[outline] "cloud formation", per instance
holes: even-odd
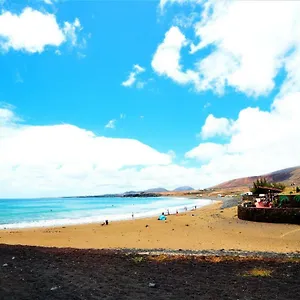
[[[219,94],[226,93],[226,87],[230,87],[249,96],[256,96],[269,94],[274,89],[276,77],[282,72],[280,78],[282,82],[276,87],[279,91],[269,109],[264,110],[257,107],[248,107],[241,110],[237,119],[233,120],[226,117],[217,117],[212,114],[208,115],[201,130],[202,143],[185,154],[186,159],[197,159],[200,165],[199,171],[207,183],[205,175],[210,175],[214,178],[210,183],[215,183],[243,176],[258,175],[278,169],[300,165],[299,151],[300,123],[298,116],[300,101],[300,45],[299,41],[300,27],[300,3],[295,1],[284,2],[276,1],[229,1],[209,0],[201,2],[198,10],[202,20],[194,23],[193,27],[195,36],[194,40],[187,40],[184,34],[184,26],[170,29],[166,34],[164,41],[158,47],[156,53],[169,53],[165,57],[172,57],[172,63],[164,63],[164,59],[160,59],[158,63],[152,65],[157,74],[167,76],[177,83],[194,85],[197,90],[204,91],[210,90]],[[184,69],[183,58],[180,51],[184,47],[190,47],[190,58],[194,58],[193,77],[188,77]],[[165,5],[175,3],[189,3],[189,1],[160,1]],[[173,42],[168,42],[167,38],[171,32]],[[225,139],[229,142],[217,142]]]
[[[298,38],[300,33],[300,3],[296,1],[230,1],[226,0],[186,1],[160,1],[160,6],[175,3],[199,3],[198,13],[202,20],[193,24],[195,39],[188,42],[180,28],[171,27],[167,33],[164,42],[158,46],[157,54],[162,52],[171,54],[172,64],[170,59],[165,62],[161,59],[152,66],[158,74],[167,76],[178,83],[191,83],[198,91],[212,90],[217,93],[224,93],[224,89],[228,86],[233,88],[250,96],[267,95],[274,87],[276,77],[282,69],[287,73],[283,88],[287,90],[294,88],[296,83],[300,84],[300,47]],[[185,72],[181,72],[184,68],[180,51],[181,47],[190,47],[190,57],[194,59],[194,68]],[[164,58],[168,58],[165,54]]]
[[[15,14],[8,11],[2,11],[0,15],[0,49],[7,51],[12,50],[29,52],[30,53],[40,53],[44,51],[47,46],[57,47],[61,46],[63,43],[70,42],[71,45],[75,46],[77,42],[77,33],[81,28],[79,19],[76,18],[73,23],[65,22],[63,27],[57,23],[56,15],[45,12],[43,12],[27,7],[19,14]]]
[[[213,174],[227,175],[227,179],[231,179],[243,176],[256,175],[260,175],[275,170],[300,165],[300,158],[299,154],[300,148],[300,130],[299,132],[300,122],[298,116],[300,108],[300,92],[286,95],[275,99],[269,112],[258,108],[249,107],[241,110],[237,119],[233,121],[225,118],[216,118],[210,115],[202,128],[202,132],[206,133],[206,138],[213,138],[219,135],[226,135],[230,137],[230,141],[225,144],[212,142],[202,143],[187,153],[185,157],[196,159],[200,161],[207,161],[202,167]],[[224,123],[226,126],[219,126]]]
[[[204,140],[205,139],[216,136],[230,136],[234,127],[232,125],[232,120],[228,120],[227,118],[217,118],[210,114],[206,119],[205,123],[202,128],[201,132],[201,136]]]
[[[109,121],[105,126],[105,128],[111,129],[115,129],[116,125],[116,119],[113,119]]]
[[[140,169],[151,167],[167,166],[173,164],[170,154],[161,153],[150,147],[134,139],[109,138],[96,135],[92,132],[70,124],[47,126],[35,126],[21,124],[13,111],[8,108],[0,108],[0,137],[1,141],[0,154],[0,193],[1,197],[57,196],[62,195],[89,194],[122,191],[132,187],[151,186],[157,182],[154,173],[150,179],[149,173]]]
[[[176,82],[180,84],[185,84],[193,82],[197,85],[199,84],[198,82],[199,78],[197,73],[191,70],[182,71],[183,67],[180,63],[180,52],[183,47],[187,46],[187,42],[186,38],[179,28],[173,25],[165,35],[163,42],[159,45],[153,57],[152,62],[152,67],[157,74],[166,76],[172,79]]]
[[[257,175],[274,170],[300,164],[299,121],[297,114],[300,108],[300,93],[293,93],[282,98],[276,98],[269,112],[256,108],[246,108],[242,110],[236,120],[228,120],[229,132],[229,142],[225,144],[208,141],[192,149],[185,154],[186,161],[196,160],[195,167],[180,166],[171,162],[175,155],[173,151],[162,153],[136,140],[128,139],[109,138],[96,135],[92,132],[70,124],[46,126],[24,125],[10,107],[0,109],[0,137],[1,141],[0,154],[0,193],[2,197],[30,197],[95,194],[111,193],[137,189],[144,189],[161,186],[171,189],[184,185],[190,185],[196,188],[205,188],[226,180],[248,175]],[[210,134],[208,139],[224,133],[218,118],[214,117],[203,126]]]
[[[125,87],[132,87],[136,82],[136,87],[139,88],[143,88],[145,83],[140,81],[137,81],[137,78],[138,74],[145,72],[145,68],[144,68],[137,64],[136,63],[133,67],[133,69],[130,73],[128,78],[120,84]]]
[[[166,5],[171,4],[169,5],[174,4],[180,4],[193,3],[197,3],[203,1],[201,0],[160,0],[159,7],[161,11],[162,12],[163,12]]]

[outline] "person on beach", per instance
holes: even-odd
[[[134,213],[132,211],[132,219],[134,219]]]
[[[170,215],[169,209],[167,209],[167,215]]]
[[[164,213],[163,211],[162,214],[159,216],[158,220],[163,221],[167,220],[167,218]]]

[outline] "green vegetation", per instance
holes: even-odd
[[[298,203],[300,203],[300,195],[296,195],[294,198],[294,200]]]
[[[269,182],[266,178],[262,177],[264,178],[258,178],[254,183],[253,181],[253,186],[251,190],[252,193],[254,194],[258,194],[259,187],[264,187],[277,188],[283,190],[285,189],[285,185],[282,183],[275,183]]]
[[[289,203],[289,197],[288,197],[285,195],[280,195],[279,198],[279,203],[278,207],[281,207]]]

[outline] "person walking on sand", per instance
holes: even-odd
[[[134,219],[134,213],[132,211],[132,219]]]

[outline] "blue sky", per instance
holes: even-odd
[[[174,188],[179,185],[191,185],[196,188],[207,187],[235,177],[258,174],[299,164],[297,143],[291,153],[281,147],[286,137],[266,140],[267,129],[275,127],[281,122],[294,138],[298,120],[291,114],[298,104],[297,85],[298,41],[296,37],[299,28],[296,13],[300,9],[298,4],[252,3],[245,4],[228,1],[187,1],[51,1],[7,1],[3,2],[0,17],[0,107],[2,158],[0,162],[0,183],[7,186],[1,191],[4,196],[31,196],[100,193],[159,186]],[[95,152],[91,157],[89,148],[80,149],[81,137],[90,133],[94,135],[92,143]],[[31,148],[26,144],[27,154],[11,153],[11,146],[22,149],[26,132],[30,131]],[[60,155],[54,156],[53,148],[77,152],[71,161]],[[98,144],[102,137],[111,138],[116,145]],[[279,16],[288,25],[272,28]],[[64,143],[68,136],[72,135],[70,127],[75,131],[71,146]],[[103,180],[109,185],[108,189],[99,187],[98,183]],[[49,150],[42,150],[41,134]],[[259,157],[267,148],[275,153]],[[19,193],[14,187],[22,189],[26,182],[27,190]],[[85,183],[82,187],[76,187],[78,178]],[[246,24],[255,17],[258,24]],[[251,146],[255,136],[258,146]],[[249,163],[259,155],[257,163]],[[127,81],[131,73],[135,80]],[[60,186],[57,177],[66,184]],[[237,10],[244,18],[234,15]],[[103,157],[98,161],[97,150]],[[132,144],[126,148],[127,138]],[[282,109],[289,103],[290,110]],[[37,160],[42,151],[47,152]],[[65,167],[67,171],[58,174]],[[23,182],[24,175],[29,181]],[[287,158],[278,160],[278,156]],[[114,166],[116,160],[121,162]]]

